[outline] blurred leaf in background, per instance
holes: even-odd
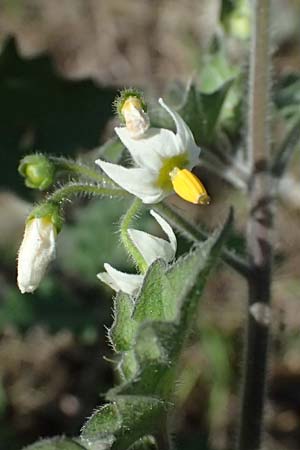
[[[1,173],[1,187],[9,186],[28,195],[29,189],[24,189],[22,180],[16,171],[20,159],[24,154],[38,151],[49,153],[74,155],[80,150],[92,149],[99,144],[101,133],[112,114],[111,105],[117,91],[108,87],[98,87],[93,80],[73,81],[67,80],[59,76],[55,71],[49,57],[45,55],[29,59],[25,59],[19,56],[14,39],[10,38],[6,42],[0,57],[0,101],[1,105],[0,116],[0,165],[7,169]]]

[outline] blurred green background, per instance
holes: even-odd
[[[115,382],[110,350],[105,338],[105,326],[111,323],[111,291],[100,283],[96,276],[106,261],[121,270],[133,270],[117,238],[118,222],[127,205],[120,201],[80,199],[66,207],[66,224],[58,239],[57,258],[35,294],[21,295],[17,289],[15,263],[26,216],[35,202],[42,198],[43,194],[27,189],[17,171],[18,161],[26,154],[36,151],[93,160],[103,142],[113,136],[114,119],[111,104],[118,90],[125,86],[137,86],[144,90],[155,112],[154,98],[167,92],[175,98],[179,86],[184,86],[192,76],[204,92],[209,93],[246,68],[249,31],[248,5],[242,1],[183,0],[175,4],[170,0],[113,0],[106,2],[91,0],[0,0],[0,278],[0,449],[16,450],[38,439],[59,434],[77,435],[85,419],[102,400],[101,395]],[[178,447],[185,450],[201,449],[230,450],[236,425],[246,292],[245,284],[227,268],[220,266],[209,282],[190,344],[183,356],[177,395],[178,402],[174,418]],[[272,363],[267,413],[268,438],[272,449],[300,450],[300,240],[299,236],[300,186],[299,159],[296,155],[291,171],[296,191],[283,190],[277,223],[274,292]],[[300,112],[300,1],[274,0],[274,101],[281,112],[274,125],[273,143],[282,139],[290,117]],[[211,207],[206,212],[171,199],[186,215],[210,229],[220,224],[231,203],[237,208],[237,233],[230,242],[239,252],[244,248],[240,233],[244,228],[245,209],[243,196],[210,173],[204,175],[213,199]],[[240,127],[247,106],[240,103],[246,92],[244,81],[233,84],[219,118],[224,121],[224,129],[219,128],[219,137],[224,138],[225,129],[233,142],[243,140],[246,131]],[[160,233],[153,221],[145,216],[139,225],[151,232]],[[226,38],[226,56],[212,47],[216,35],[220,41]],[[187,243],[180,239],[180,252],[187,248]]]

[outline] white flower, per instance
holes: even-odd
[[[162,259],[168,262],[175,258],[177,247],[177,242],[176,237],[170,225],[158,214],[151,209],[150,214],[154,217],[168,237],[168,241],[139,230],[133,229],[128,230],[129,237],[140,252],[149,267],[156,259]],[[129,274],[118,271],[108,264],[104,264],[105,271],[96,275],[102,281],[110,286],[114,291],[122,291],[131,295],[135,295],[139,289],[143,281],[144,276],[140,274]]]
[[[50,261],[55,258],[55,243],[57,234],[56,229],[51,220],[47,216],[45,217],[28,219],[25,229],[23,240],[20,247],[18,255],[18,275],[17,282],[21,293],[32,292],[37,288],[45,272]]]
[[[100,160],[95,161],[109,177],[123,188],[141,199],[145,203],[157,203],[167,196],[174,190],[184,199],[193,203],[202,204],[209,204],[209,198],[203,185],[190,170],[198,161],[200,149],[195,142],[191,131],[181,117],[164,103],[160,98],[159,103],[172,117],[176,126],[176,133],[164,128],[150,128],[138,139],[133,139],[127,127],[119,127],[115,130],[121,141],[128,149],[135,165],[133,168],[127,168]]]

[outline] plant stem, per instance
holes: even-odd
[[[165,433],[161,433],[156,436],[156,442],[158,450],[169,450],[171,449],[168,437],[166,431]]]
[[[128,192],[121,189],[108,188],[94,184],[80,183],[73,183],[73,182],[63,186],[55,191],[47,197],[46,201],[55,203],[60,204],[66,201],[70,200],[70,197],[81,194],[88,195],[100,196],[105,197],[105,196],[112,197],[129,197],[130,195]]]
[[[128,229],[131,223],[138,211],[142,207],[142,202],[139,198],[135,198],[132,203],[130,207],[123,217],[121,223],[120,229],[121,237],[123,244],[128,253],[133,259],[142,273],[146,272],[148,266],[144,258],[130,237],[128,231]]]
[[[160,204],[153,205],[153,208],[163,216],[175,227],[188,239],[193,242],[197,242],[205,240],[210,236],[205,232],[189,222],[181,216],[173,209],[167,205],[162,203],[158,203]],[[221,256],[224,262],[225,262],[235,270],[242,275],[247,278],[250,272],[247,262],[241,258],[236,255],[231,251],[225,248],[221,251]]]
[[[113,186],[116,184],[113,181],[99,171],[94,169],[88,165],[74,160],[62,157],[49,156],[50,161],[52,161],[59,170],[74,173],[72,174],[80,175],[86,178],[102,183],[108,183]]]
[[[251,271],[251,275],[248,279],[248,287],[249,297],[245,355],[243,371],[243,384],[241,414],[237,446],[237,450],[261,450],[262,441],[263,419],[265,396],[269,333],[269,322],[254,317],[250,312],[251,305],[258,304],[266,310],[270,307],[271,295],[272,246],[273,208],[269,139],[270,63],[270,26],[269,22],[270,10],[270,0],[253,0],[253,29],[250,60],[249,93],[248,138],[248,155],[252,174],[249,189],[249,213],[247,235],[247,240]]]
[[[162,419],[162,424],[161,428],[157,434],[156,433],[155,439],[157,447],[158,450],[172,450],[173,446],[168,432],[168,420],[167,419],[163,420]]]

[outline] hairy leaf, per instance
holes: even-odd
[[[158,428],[160,420],[166,409],[164,402],[158,399],[149,397],[135,396],[128,397],[123,396],[117,398],[114,402],[101,408],[95,412],[83,428],[81,437],[84,442],[91,446],[99,441],[106,441],[111,443],[112,450],[125,450],[138,440],[147,435],[152,434],[154,430]]]
[[[136,333],[137,325],[136,321],[132,318],[132,314],[134,309],[134,305],[133,300],[129,295],[119,291],[114,300],[114,320],[113,324],[108,333],[108,336],[116,352],[123,352],[131,349],[133,345],[134,338]]]
[[[233,80],[231,79],[225,82],[218,88],[214,91],[210,93],[204,93],[200,91],[192,84],[188,88],[184,102],[178,111],[179,113],[185,120],[190,127],[194,135],[196,142],[200,144],[206,144],[211,141],[221,110],[227,94],[232,84]]]
[[[127,349],[121,362],[122,369],[127,366],[127,381],[108,392],[107,398],[110,402],[94,413],[82,430],[82,440],[96,450],[98,441],[110,443],[112,449],[125,450],[144,437],[157,434],[172,403],[172,399],[177,373],[177,361],[189,331],[202,292],[209,272],[215,264],[232,222],[232,213],[220,232],[214,234],[203,243],[199,244],[187,255],[181,258],[169,268],[161,261],[157,261],[148,269],[140,294],[136,300],[135,308],[132,308],[132,300],[127,296],[118,295],[115,302],[115,320],[110,335],[114,343],[118,342]],[[129,340],[126,322],[130,327],[133,320],[135,325],[131,330]]]

